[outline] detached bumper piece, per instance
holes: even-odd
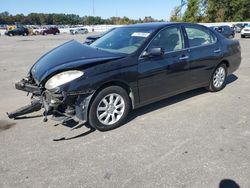
[[[31,113],[41,110],[42,106],[41,101],[39,100],[36,100],[32,101],[30,105],[27,105],[18,109],[15,111],[8,113],[7,114],[10,119],[15,119],[21,116]]]
[[[42,109],[44,110],[43,114],[44,118],[43,120],[45,123],[48,119],[47,118],[48,115],[53,115],[53,119],[57,120],[63,123],[72,120],[76,122],[86,122],[87,118],[88,106],[92,96],[93,96],[94,91],[69,92],[62,92],[45,90],[44,88],[39,88],[33,80],[29,78],[26,78],[15,84],[16,89],[27,92],[32,94],[31,97],[32,101],[30,105],[27,105],[7,114],[10,119],[16,119],[24,115],[32,113],[38,111]]]
[[[28,79],[24,79],[19,82],[15,84],[15,88],[18,90],[24,91],[30,93],[31,93],[36,96],[40,96],[41,94],[41,92],[39,88],[30,81]]]
[[[11,119],[16,119],[21,116],[35,112],[41,110],[42,106],[41,99],[40,101],[41,92],[38,86],[29,78],[24,78],[19,82],[15,84],[15,88],[19,90],[27,92],[32,94],[32,100],[30,105],[27,105],[18,109],[14,111],[9,113],[7,112],[8,117]],[[37,99],[33,99],[34,95]]]

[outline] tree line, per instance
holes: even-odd
[[[186,4],[187,8],[185,12],[182,14],[181,10],[181,6],[176,6],[172,11],[170,20],[172,21],[195,22],[231,22],[246,21],[250,21],[250,0],[187,0]]]
[[[130,24],[147,22],[164,21],[155,19],[150,16],[145,17],[144,19],[140,19],[136,20],[134,19],[130,19],[127,17],[113,17],[106,19],[104,19],[98,16],[84,16],[82,17],[78,15],[74,14],[59,14],[51,13],[53,14],[35,13],[31,13],[27,15],[21,14],[11,15],[8,11],[0,13],[0,24],[13,24],[17,23],[27,25],[95,25],[104,24],[119,25]]]

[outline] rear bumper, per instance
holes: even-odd
[[[236,55],[231,57],[231,61],[229,62],[231,62],[229,66],[228,73],[229,74],[231,74],[238,70],[241,64],[242,56],[241,58],[241,53],[239,53]]]
[[[250,33],[241,33],[242,36],[250,36]]]

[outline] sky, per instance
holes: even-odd
[[[17,14],[22,13],[26,15],[32,12],[39,13],[58,13],[73,14],[77,14],[81,16],[88,15],[93,15],[93,1],[94,3],[95,11],[95,16],[100,16],[103,18],[108,18],[113,16],[117,16],[121,17],[126,16],[133,19],[143,18],[146,16],[152,16],[153,18],[160,19],[169,20],[172,11],[175,6],[179,5],[181,0],[0,0],[0,12],[7,11],[12,14]]]

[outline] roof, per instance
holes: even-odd
[[[145,23],[135,24],[124,26],[126,27],[130,27],[145,28],[159,28],[175,24],[177,23],[171,22],[151,22],[149,23]]]

